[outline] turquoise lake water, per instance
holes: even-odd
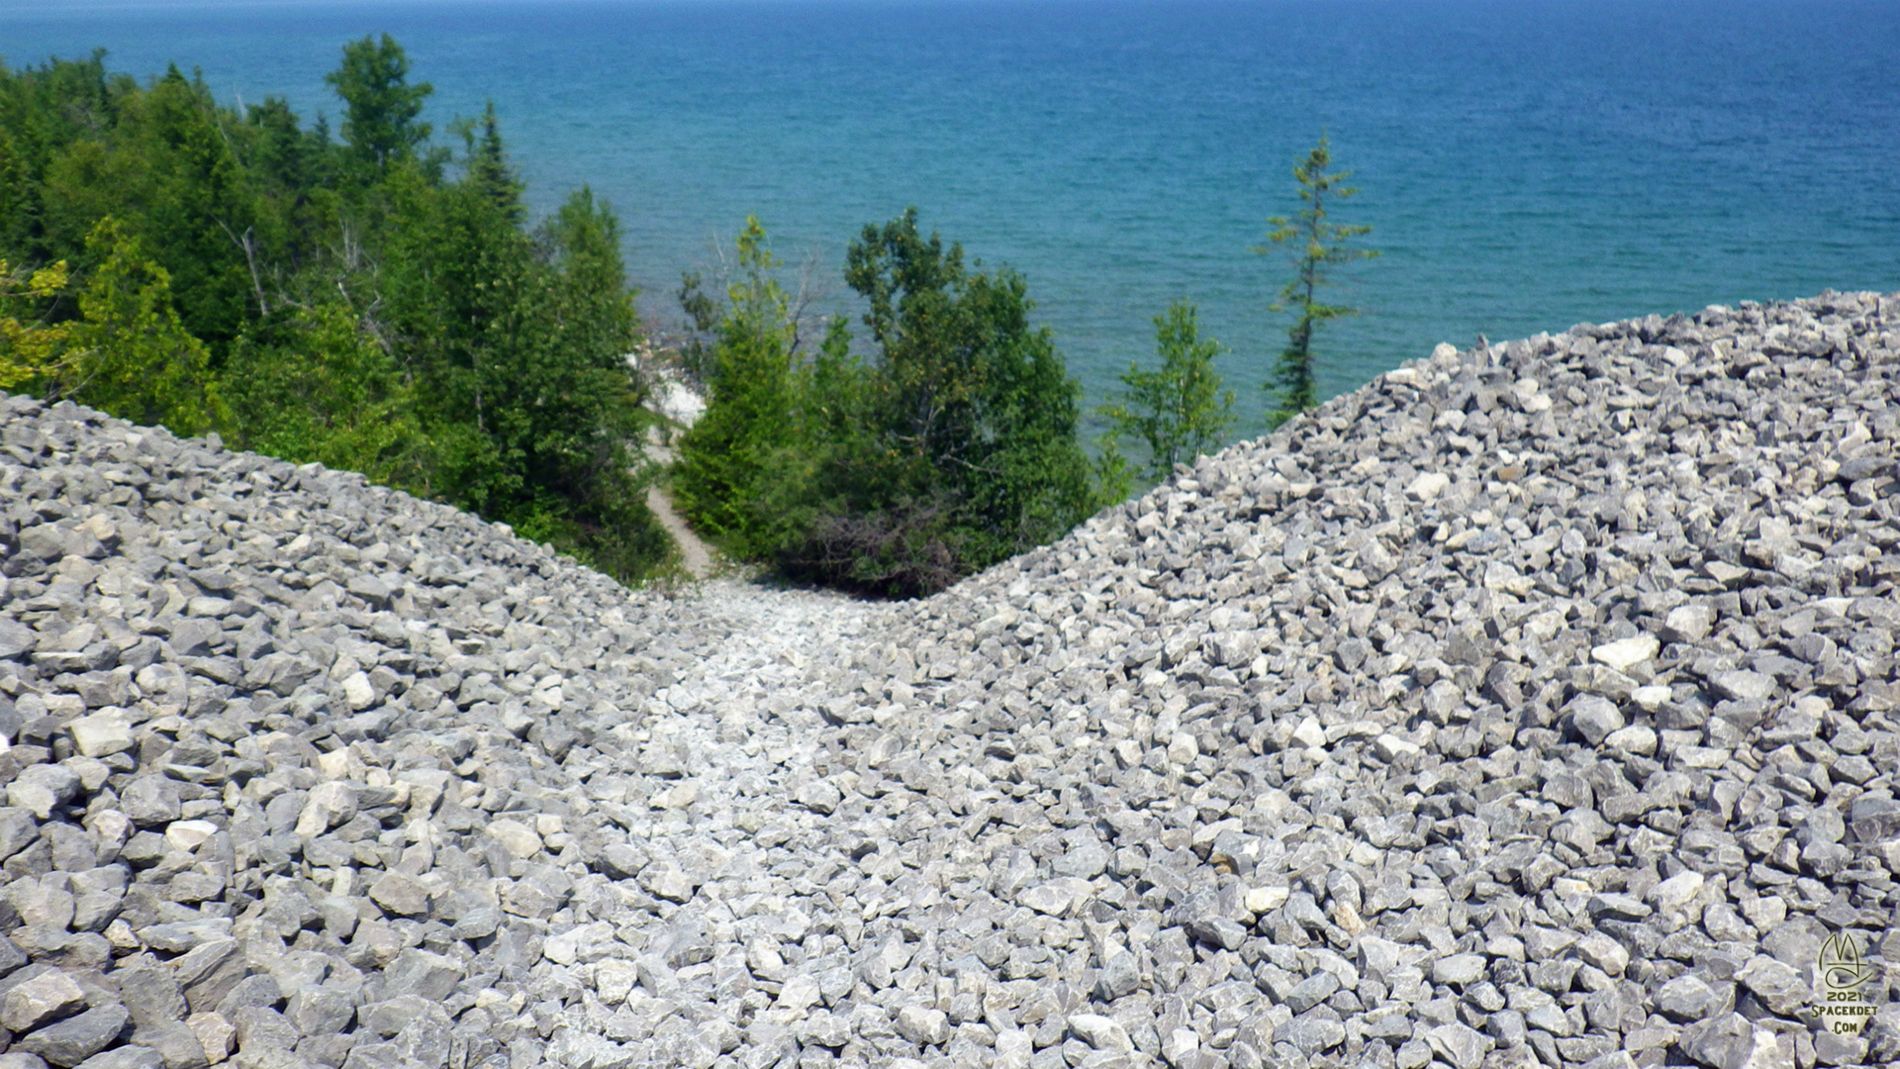
[[[106,47],[113,68],[147,76],[171,61],[197,68],[227,102],[283,94],[307,118],[340,110],[321,80],[347,39],[387,30],[407,47],[415,77],[436,85],[429,113],[439,130],[493,98],[533,202],[544,209],[586,181],[622,214],[629,264],[650,318],[670,319],[680,270],[710,264],[750,212],[764,219],[784,260],[815,259],[821,306],[850,307],[840,275],[844,247],[865,223],[888,219],[910,204],[980,261],[1018,267],[1092,401],[1130,360],[1152,352],[1151,317],[1178,296],[1197,300],[1257,431],[1262,381],[1285,325],[1267,309],[1286,267],[1254,253],[1270,216],[1294,206],[1290,166],[1324,129],[1363,191],[1339,217],[1371,224],[1382,258],[1355,270],[1341,298],[1367,311],[1321,336],[1327,391],[1346,389],[1445,340],[1465,344],[1627,316],[1839,289],[1900,290],[1900,6],[1888,0],[1339,0],[1135,2],[1128,0],[424,0],[113,5],[84,0],[0,0],[0,54],[11,67]]]

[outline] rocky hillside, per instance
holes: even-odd
[[[890,607],[718,581],[676,598],[627,592],[500,529],[319,468],[298,468],[58,406],[0,397],[0,1069],[58,1066],[1148,1066],[1811,1066],[1900,1061],[1900,667],[1900,297],[1852,295],[1595,327],[1460,354],[1443,348],[1261,441],[1233,448],[1066,538],[924,603]],[[1843,932],[1863,956],[1869,1024],[1855,1037],[1817,1022],[1823,944]]]

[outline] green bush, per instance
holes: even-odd
[[[1125,434],[1139,439],[1148,451],[1147,475],[1156,482],[1168,478],[1175,465],[1217,449],[1235,422],[1233,391],[1224,389],[1213,363],[1221,348],[1217,341],[1201,338],[1195,305],[1179,300],[1154,320],[1160,366],[1149,370],[1133,364],[1120,376],[1123,392],[1101,411],[1112,427],[1105,448],[1112,464],[1118,464],[1117,440]]]
[[[872,351],[866,360],[852,355],[848,330],[836,321],[816,354],[795,353],[784,294],[773,281],[756,219],[740,239],[741,280],[733,286],[712,344],[709,411],[685,438],[675,484],[689,515],[737,554],[771,562],[791,577],[881,595],[926,594],[1004,558],[1060,536],[1097,506],[1101,493],[1077,438],[1077,391],[1047,330],[1031,324],[1026,282],[1013,271],[975,272],[966,267],[961,248],[921,234],[914,209],[885,225],[867,227],[848,254],[846,280],[865,300]]]

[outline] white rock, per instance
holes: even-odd
[[[1621,976],[1628,965],[1630,958],[1629,952],[1614,938],[1600,931],[1592,931],[1584,936],[1577,945],[1580,954],[1585,961],[1613,977]]]
[[[1176,1028],[1162,1041],[1162,1059],[1174,1069],[1184,1069],[1193,1064],[1199,1064],[1197,1056],[1200,1050],[1200,1042],[1198,1034],[1188,1028]]]
[[[1654,755],[1658,745],[1658,737],[1655,731],[1647,726],[1638,724],[1624,727],[1611,732],[1604,740],[1604,747],[1620,752],[1646,756]]]
[[[594,981],[595,989],[602,1002],[609,1006],[617,1006],[624,1002],[637,982],[638,968],[631,962],[609,959],[595,964]]]
[[[948,1041],[951,1033],[947,1015],[944,1011],[913,1005],[899,1009],[896,1020],[896,1029],[900,1035],[914,1043],[925,1046],[939,1045]]]
[[[1714,608],[1706,603],[1690,603],[1671,610],[1665,619],[1665,630],[1674,640],[1688,642],[1699,641],[1708,635],[1712,629],[1716,616]]]
[[[131,749],[134,743],[128,723],[117,712],[102,712],[73,720],[68,727],[73,736],[75,746],[82,755],[89,757],[104,757]]]
[[[167,827],[164,838],[173,848],[186,852],[192,852],[219,832],[217,825],[205,820],[192,819],[171,822]]]
[[[1651,887],[1646,897],[1661,911],[1679,912],[1685,909],[1700,893],[1706,881],[1704,876],[1694,870],[1686,870]]]
[[[1051,916],[1062,916],[1073,902],[1073,894],[1060,880],[1051,882],[1030,887],[1020,893],[1018,900],[1036,912]]]
[[[543,841],[536,833],[525,825],[510,819],[496,819],[487,824],[486,832],[500,843],[512,855],[521,859],[531,858],[543,849]]]
[[[1293,731],[1293,740],[1303,746],[1310,748],[1324,747],[1326,740],[1326,731],[1315,717],[1307,715]]]
[[[1619,672],[1626,672],[1652,659],[1660,649],[1660,644],[1656,637],[1644,634],[1596,646],[1590,651],[1593,659]]]
[[[1405,489],[1406,494],[1416,500],[1423,502],[1430,502],[1442,494],[1450,486],[1450,477],[1440,472],[1425,472],[1418,475]]]
[[[1654,712],[1671,699],[1671,691],[1669,687],[1660,685],[1646,685],[1634,689],[1631,694],[1631,698],[1637,706],[1646,712]]]
[[[294,829],[296,834],[307,838],[319,835],[354,818],[359,808],[354,787],[344,782],[328,781],[311,788]]]
[[[812,1006],[817,1004],[823,999],[817,977],[806,974],[799,974],[791,977],[784,982],[775,1004],[776,1008],[785,1010],[794,1015],[802,1015]]]
[[[1257,915],[1266,913],[1279,908],[1290,898],[1290,888],[1282,887],[1255,887],[1246,892],[1243,903],[1248,911]]]
[[[1402,757],[1421,753],[1423,747],[1390,733],[1383,733],[1374,738],[1373,747],[1376,754],[1383,760],[1390,762]]]
[[[1171,739],[1167,748],[1167,754],[1170,762],[1178,766],[1190,764],[1199,754],[1199,746],[1194,736],[1187,732],[1178,732]]]
[[[1070,1032],[1097,1051],[1126,1053],[1134,1049],[1132,1041],[1123,1026],[1110,1017],[1098,1014],[1074,1014],[1067,1019]]]
[[[344,679],[342,683],[345,699],[353,711],[361,711],[375,704],[377,699],[374,687],[365,673],[357,671]]]

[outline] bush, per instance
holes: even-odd
[[[1047,330],[1031,325],[1026,283],[1014,271],[969,271],[960,248],[921,234],[914,209],[885,225],[867,227],[849,253],[846,280],[870,306],[864,320],[875,348],[867,361],[853,356],[846,327],[836,322],[816,355],[794,351],[783,293],[767,275],[772,263],[755,219],[739,243],[744,276],[732,289],[712,347],[709,411],[685,438],[675,484],[691,516],[739,555],[772,562],[787,576],[890,597],[929,593],[1006,557],[1059,537],[1095,507],[1101,494],[1077,439],[1077,391]]]

